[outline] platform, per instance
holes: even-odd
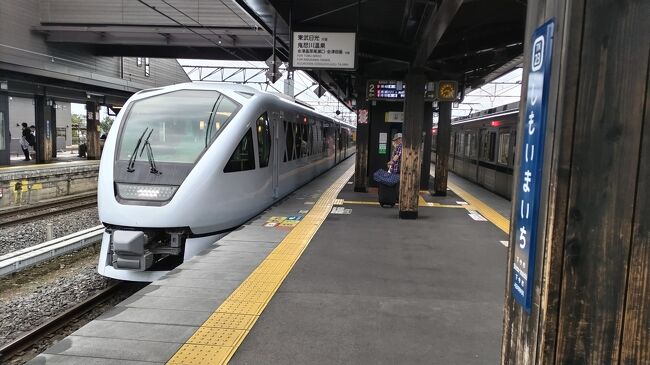
[[[33,162],[26,162],[16,166],[0,167],[0,210],[4,210],[70,196],[77,194],[91,193],[96,191],[100,160],[91,160],[62,159],[51,163],[43,164],[37,164]]]
[[[444,199],[421,193],[419,220],[397,220],[397,208],[387,209],[379,207],[373,193],[353,193],[351,182],[353,159],[348,160],[302,188],[255,219],[215,243],[213,247],[142,290],[38,356],[29,364],[216,364],[229,362],[235,364],[305,364],[354,363],[491,364],[499,361],[506,260],[506,249],[500,242],[508,238],[500,228],[485,219],[476,205],[461,204],[470,198],[480,205],[480,196],[459,197],[452,192]]]

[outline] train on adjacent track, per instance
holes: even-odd
[[[513,174],[515,159],[517,126],[519,117],[519,103],[516,102],[476,113],[463,118],[455,118],[452,122],[448,169],[457,175],[476,183],[497,194],[510,200],[512,194]],[[435,161],[436,139],[434,137],[432,145],[432,161]]]
[[[209,83],[188,83],[140,91],[131,97],[118,115],[106,140],[100,167],[98,187],[98,206],[100,219],[105,226],[98,266],[99,274],[113,278],[137,281],[153,281],[175,266],[207,248],[224,232],[242,224],[296,189],[336,165],[354,152],[354,127],[320,114],[310,108],[278,95],[260,91],[247,86]]]

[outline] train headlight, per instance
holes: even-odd
[[[178,188],[177,186],[157,185],[127,184],[125,183],[117,183],[117,193],[122,199],[133,200],[167,201],[172,197]]]

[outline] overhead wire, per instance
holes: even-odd
[[[202,38],[213,44],[227,53],[239,59],[252,65],[249,61],[243,58],[237,54],[213,41],[213,40],[199,33],[182,23],[178,21],[170,16],[159,10],[154,6],[147,3],[143,0],[137,0],[142,4],[158,13],[168,19],[179,25]]]
[[[221,3],[241,20],[248,25],[251,26],[251,24],[249,23],[229,6],[228,6],[224,0],[220,0]],[[278,48],[276,50],[281,52],[284,56],[288,58],[289,56],[285,51]],[[264,39],[266,43],[272,46],[272,42],[267,39]],[[270,35],[271,39],[273,37],[277,38],[277,35],[273,34],[275,35]]]
[[[165,0],[159,0],[161,1],[184,16],[192,21],[201,27],[205,29],[214,35],[220,38],[221,38],[222,35],[216,33],[211,29],[200,22],[196,20],[191,16],[176,7]],[[256,59],[258,57],[244,49],[240,49],[240,50],[248,55],[248,56]],[[228,9],[232,12],[232,11],[229,7]],[[218,46],[219,45],[221,44],[217,42]],[[250,24],[246,23],[246,24],[250,26]]]

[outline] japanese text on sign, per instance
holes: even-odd
[[[317,68],[330,69],[355,69],[356,45],[356,33],[293,32],[292,55],[292,68],[298,68],[313,69]]]
[[[523,139],[518,183],[515,199],[515,229],[513,233],[515,244],[514,260],[512,271],[512,290],[514,298],[521,304],[526,311],[530,311],[531,307],[534,278],[537,233],[540,204],[541,183],[543,167],[543,154],[545,131],[547,102],[551,68],[551,57],[554,20],[550,20],[536,30],[533,36],[533,44],[530,70],[528,76],[527,98],[524,118]]]

